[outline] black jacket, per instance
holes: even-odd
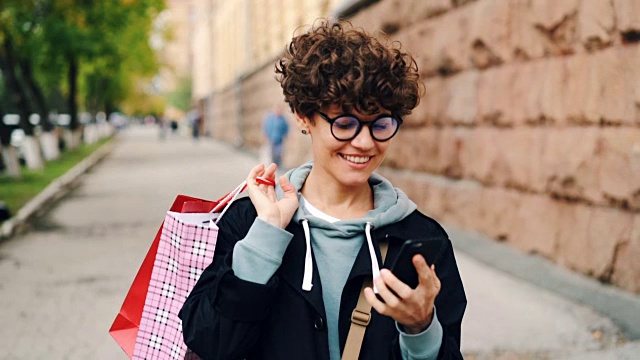
[[[283,257],[282,265],[266,285],[245,281],[235,276],[231,267],[233,248],[236,242],[244,238],[257,215],[255,209],[249,199],[245,198],[234,203],[221,221],[213,263],[205,270],[184,304],[180,314],[185,342],[189,348],[205,360],[278,359],[329,360],[328,341],[321,283],[315,260],[313,272],[314,286],[310,292],[301,290],[306,246],[302,225],[293,222],[285,229],[294,235]],[[466,307],[466,299],[451,245],[449,240],[447,249],[435,267],[442,284],[441,290],[435,301],[438,318],[443,328],[443,340],[438,359],[461,359],[460,344],[461,321]],[[398,333],[393,319],[379,314],[372,309],[372,319],[367,328],[359,359],[374,360],[401,359]],[[400,222],[372,230],[375,248],[380,238],[398,239],[389,241],[387,263],[391,263],[397,255],[403,239],[447,234],[436,221],[416,211]],[[339,335],[341,350],[344,346],[350,325],[350,317],[359,296],[363,280],[371,275],[371,264],[366,241],[358,254],[342,293],[339,321]]]

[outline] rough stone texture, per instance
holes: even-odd
[[[438,131],[439,137],[437,166],[441,174],[456,179],[462,177],[461,155],[464,142],[469,132],[464,129],[447,127]]]
[[[546,143],[546,129],[529,129],[523,128],[503,129],[479,128],[471,131],[465,136],[460,158],[463,176],[476,180],[486,185],[495,185],[527,191],[544,191],[546,184],[546,176],[544,172],[543,161],[544,148]]]
[[[609,203],[610,205],[640,210],[640,129],[612,128],[603,129],[598,140],[598,147],[601,162],[599,176],[602,195]]]
[[[449,99],[444,116],[446,122],[452,124],[470,125],[474,124],[478,113],[477,102],[478,98],[477,94],[479,75],[478,71],[472,70],[460,74],[447,79],[446,90]]]
[[[462,227],[468,229],[477,230],[481,221],[481,216],[482,187],[477,183],[470,181],[457,181],[452,183],[445,187],[442,199],[443,206],[440,218],[443,222]]]
[[[479,1],[471,5],[473,13],[471,18],[470,33],[470,40],[471,51],[470,55],[471,61],[475,67],[482,69],[498,65],[511,60],[510,36],[509,29],[510,8],[508,1]]]
[[[357,13],[351,18],[349,20],[354,26],[361,27],[368,30],[382,30],[382,24],[390,18],[392,6],[392,1],[386,0],[388,1],[380,1],[367,8],[367,11]]]
[[[529,194],[522,194],[519,208],[514,209],[516,212],[511,231],[512,236],[508,242],[525,251],[540,254],[548,258],[554,258],[556,252],[557,242],[557,230],[561,224],[559,222],[559,213],[560,203],[551,199],[545,195]]]
[[[566,120],[566,97],[571,95],[566,89],[566,78],[564,65],[562,59],[553,58],[544,60],[541,62],[541,70],[540,99],[539,97],[540,104],[539,113],[536,119],[541,123],[563,124]]]
[[[523,128],[518,128],[503,132],[503,135],[498,137],[499,141],[496,145],[501,149],[501,160],[504,164],[500,167],[505,168],[505,172],[502,176],[503,178],[499,183],[507,187],[526,191],[532,188],[530,183],[532,179],[531,175],[533,163],[540,161],[542,150],[537,142],[533,132],[529,129]]]
[[[600,49],[610,45],[614,41],[613,34],[615,25],[614,10],[612,2],[608,1],[581,1],[578,14],[578,32],[580,41],[585,48],[590,51]]]
[[[472,7],[464,7],[455,11],[449,12],[439,17],[433,19],[433,29],[432,38],[427,40],[423,49],[427,53],[431,55],[423,64],[426,73],[430,75],[440,74],[441,75],[448,75],[456,73],[468,68],[470,63],[469,58],[470,49],[468,46],[469,40],[469,28],[473,11]],[[447,29],[447,31],[438,31],[442,29]]]
[[[593,124],[597,122],[599,90],[598,77],[597,69],[594,69],[592,65],[592,56],[584,54],[579,54],[565,58],[567,98],[565,105],[567,121],[573,124]]]
[[[522,60],[528,60],[538,58],[544,56],[545,52],[545,40],[542,33],[534,27],[535,15],[532,10],[529,0],[513,0],[509,2],[511,9],[511,19],[510,24],[511,46],[514,59]]]
[[[577,34],[576,33],[577,16],[579,0],[567,0],[563,1],[549,0],[537,0],[530,2],[531,11],[534,28],[541,33],[545,43],[545,53],[552,55],[556,55],[569,54],[575,52]]]
[[[411,52],[418,66],[418,70],[422,76],[437,76],[437,69],[433,66],[435,54],[430,51],[434,35],[437,29],[433,26],[433,21],[427,21],[425,22],[419,22],[410,27],[404,28],[401,32],[404,42],[402,43],[404,48]]]
[[[585,245],[589,236],[589,224],[592,212],[592,207],[582,204],[561,202],[559,206],[558,219],[559,223],[563,225],[558,228],[557,242],[558,241],[557,253],[555,259],[558,263],[575,270],[589,268],[589,263],[583,256],[586,250]]]
[[[615,209],[599,208],[592,208],[580,205],[576,206],[567,205],[563,207],[560,218],[567,224],[560,233],[559,255],[563,263],[571,268],[595,277],[604,281],[610,281],[618,245],[629,241],[632,222],[632,215]]]
[[[625,46],[619,49],[619,55],[622,59],[622,64],[625,70],[625,80],[629,89],[629,93],[624,95],[626,99],[628,96],[628,101],[633,105],[634,111],[632,116],[633,120],[632,124],[637,127],[640,126],[640,85],[640,66],[638,66],[638,60],[640,57],[640,44],[636,44],[632,46],[631,45]]]
[[[602,202],[599,186],[599,170],[600,162],[598,158],[598,138],[599,132],[597,128],[590,127],[588,128],[572,128],[556,129],[548,133],[544,149],[543,160],[545,167],[545,175],[547,183],[547,191],[552,195],[559,198],[571,200],[585,200],[595,203]]]
[[[513,110],[512,114],[514,125],[529,123],[534,124],[540,123],[540,99],[542,90],[544,75],[544,61],[539,60],[535,60],[521,65],[518,69],[516,77],[513,84]]]
[[[522,198],[519,192],[499,187],[485,187],[482,194],[481,209],[481,215],[482,221],[477,230],[499,241],[513,241],[513,236],[511,230],[516,219],[517,214],[515,210],[519,208]]]
[[[440,130],[433,128],[417,128],[415,129],[404,129],[396,135],[398,141],[394,141],[387,151],[384,165],[395,168],[435,173],[439,173],[443,171],[443,167],[440,167],[439,157],[440,147]],[[416,159],[421,159],[421,161],[416,161]]]
[[[635,214],[629,240],[620,242],[615,263],[615,267],[611,279],[613,283],[621,287],[637,293],[640,292],[640,261],[637,260],[640,259],[640,214]]]
[[[623,33],[630,32],[636,32],[640,31],[640,3],[635,0],[613,0],[616,21],[618,30]]]
[[[424,116],[424,121],[435,124],[440,125],[444,124],[445,112],[450,101],[450,95],[446,87],[447,85],[445,79],[439,78],[431,78],[426,80],[426,93],[416,111],[416,116]],[[418,115],[422,113],[425,115]]]
[[[444,13],[452,7],[451,0],[436,0],[432,1],[412,0],[388,0],[375,5],[374,12],[378,15],[377,20],[381,22],[380,29],[387,33],[392,34],[404,27],[409,26],[418,21]],[[369,12],[368,16],[374,15]]]
[[[478,96],[477,100],[478,112],[478,121],[483,124],[499,126],[501,127],[513,125],[514,119],[513,115],[516,107],[516,98],[514,92],[514,85],[519,68],[510,64],[489,69],[480,73],[478,81]]]
[[[597,106],[600,123],[620,125],[619,124],[631,125],[634,121],[634,117],[636,109],[632,100],[633,89],[639,84],[630,82],[627,76],[634,73],[627,67],[629,64],[622,57],[628,53],[621,48],[612,48],[594,55],[591,71],[597,71],[598,75],[598,82],[602,88],[599,97],[600,101]]]
[[[580,254],[582,257],[588,259],[588,268],[578,269],[593,276],[609,283],[617,254],[619,244],[630,241],[633,218],[631,214],[617,209],[603,208],[596,207],[593,210],[588,228],[589,234],[586,240],[584,253]]]
[[[408,15],[409,19],[411,23],[431,17],[439,15],[451,9],[453,5],[451,0],[433,0],[429,1],[417,0],[411,1],[402,1],[410,4],[409,8],[411,10]]]

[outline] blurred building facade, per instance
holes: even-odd
[[[197,9],[192,39],[194,94],[205,110],[207,132],[213,137],[257,151],[262,143],[260,120],[272,103],[282,101],[281,89],[274,79],[274,63],[298,25],[309,24],[319,16],[345,14],[359,4],[364,6],[349,17],[352,22],[372,32],[382,30],[401,42],[416,58],[428,91],[389,150],[381,172],[409,194],[421,210],[444,223],[475,231],[525,251],[539,254],[563,266],[633,292],[640,293],[640,187],[640,2],[635,0],[450,0],[416,1],[406,0],[355,1],[245,0],[231,1],[193,0]],[[294,166],[310,158],[309,139],[295,134],[286,141],[285,165]]]
[[[191,51],[191,40],[194,29],[192,22],[192,9],[194,0],[166,0],[167,9],[159,16],[158,20],[162,23],[160,27],[168,31],[170,38],[162,41],[158,49],[159,59],[163,65],[160,71],[160,76],[162,80],[162,93],[169,93],[175,90],[184,82],[191,78],[193,71],[193,63],[194,57]],[[165,116],[176,120],[184,116],[183,110],[168,106],[165,112]]]
[[[235,1],[215,0],[192,0],[190,7],[191,34],[190,39],[193,80],[193,96],[205,118],[204,133],[224,137],[236,144],[244,144],[245,136],[244,117],[241,92],[243,81],[248,75],[266,66],[272,66],[275,58],[284,51],[285,46],[296,28],[304,24],[310,24],[318,17],[330,15],[331,11],[345,3],[341,0],[239,0]],[[226,120],[213,120],[223,118],[227,119],[231,114],[236,120],[228,124]],[[263,104],[259,102],[253,104],[259,109]],[[277,97],[266,102],[279,101]]]

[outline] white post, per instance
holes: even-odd
[[[31,169],[36,169],[40,170],[44,168],[44,166],[40,152],[40,148],[38,142],[36,138],[32,136],[25,136],[21,144],[21,150],[25,157],[26,166]]]
[[[16,178],[21,178],[21,173],[20,166],[16,149],[12,145],[4,146],[0,145],[0,151],[2,154],[4,164],[6,168],[6,172],[8,176]]]

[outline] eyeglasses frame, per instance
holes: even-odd
[[[384,142],[388,141],[394,137],[397,133],[403,123],[403,119],[399,115],[391,114],[382,114],[377,117],[373,120],[364,122],[360,118],[353,114],[347,113],[341,114],[332,118],[320,111],[316,111],[320,116],[322,118],[330,124],[330,128],[332,135],[336,140],[345,142],[350,141],[357,137],[361,131],[363,126],[365,125],[369,128],[370,134],[372,139],[379,142]],[[334,134],[333,129],[333,125],[336,120],[343,117],[352,117],[358,121],[358,127],[355,133],[351,138],[345,139],[340,139]],[[375,137],[373,133],[372,124],[378,120],[387,117],[391,117],[397,121],[398,125],[393,134],[386,139],[380,140]]]

